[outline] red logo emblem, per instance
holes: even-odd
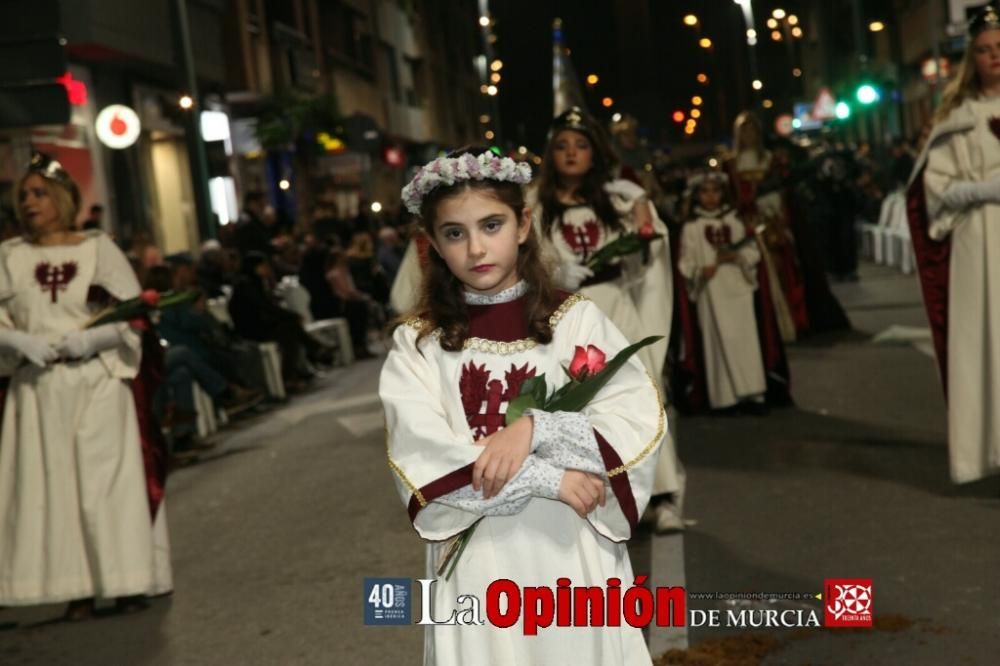
[[[727,246],[732,244],[731,240],[732,236],[731,230],[729,226],[713,227],[715,226],[705,226],[705,232],[706,240],[712,245],[717,248],[721,246]]]
[[[585,224],[578,225],[561,223],[561,232],[565,241],[576,255],[581,255],[585,261],[589,256],[599,245],[602,230],[596,220],[588,220]]]
[[[871,579],[826,579],[824,585],[824,627],[864,627],[869,628],[873,627],[872,605],[873,599]]]
[[[51,302],[56,304],[58,292],[65,290],[76,275],[77,271],[77,265],[73,262],[66,262],[58,266],[53,266],[47,262],[40,262],[35,269],[35,278],[44,291],[51,291]]]
[[[501,410],[501,406],[518,396],[523,382],[535,376],[536,368],[529,368],[526,364],[518,368],[512,364],[510,369],[505,374],[506,388],[501,380],[491,378],[491,374],[484,362],[480,367],[471,361],[463,366],[459,386],[464,410],[475,440],[497,432],[505,425],[505,410]]]

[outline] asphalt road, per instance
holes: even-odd
[[[860,283],[837,287],[859,332],[836,339],[797,345],[790,349],[796,407],[762,417],[686,418],[676,424],[689,477],[688,516],[693,522],[683,539],[688,591],[821,592],[824,578],[872,578],[876,629],[865,631],[779,629],[754,642],[759,656],[745,664],[994,664],[1000,648],[1000,480],[956,488],[947,479],[944,406],[932,360],[912,344],[872,344],[869,337],[893,325],[923,326],[915,280],[868,266]],[[61,614],[62,606],[0,610],[0,664],[36,665],[308,665],[419,664],[423,633],[417,626],[375,628],[362,625],[362,579],[367,576],[422,577],[424,553],[395,494],[385,456],[381,410],[375,395],[378,359],[333,372],[312,393],[227,431],[217,452],[171,477],[168,507],[176,591],[141,613],[72,624],[49,622]],[[674,663],[691,663],[701,652],[716,655],[701,663],[726,664],[725,646],[748,653],[744,630],[691,628],[689,653],[673,655]],[[735,608],[718,602],[691,602],[692,608]],[[781,607],[821,610],[819,600]]]

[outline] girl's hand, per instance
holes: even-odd
[[[603,478],[593,473],[570,469],[565,471],[559,490],[559,500],[565,503],[575,510],[581,518],[584,518],[599,505],[604,506],[606,502],[606,490]]]
[[[528,455],[530,450],[533,428],[533,422],[531,416],[522,416],[517,421],[501,430],[478,441],[485,449],[480,455],[473,467],[472,485],[476,491],[482,489],[484,499],[492,498],[499,493],[505,483],[518,472]]]

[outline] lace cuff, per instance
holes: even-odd
[[[575,412],[547,412],[530,408],[525,413],[533,418],[532,449],[536,455],[562,470],[573,469],[603,475],[607,472],[590,421],[584,414]]]
[[[477,515],[492,516],[513,515],[519,513],[533,496],[549,499],[558,499],[563,470],[536,456],[530,454],[516,475],[505,483],[499,494],[489,499],[484,499],[481,491],[475,491],[471,484],[464,486],[433,501]]]

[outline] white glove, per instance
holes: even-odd
[[[569,291],[577,291],[583,282],[594,275],[593,271],[587,267],[574,262],[566,262],[558,266],[554,274],[553,278],[557,285]]]
[[[986,203],[1000,203],[1000,180],[990,180],[988,181],[959,181],[952,184],[941,194],[941,200],[945,207],[958,211],[974,205]]]
[[[66,359],[86,359],[101,351],[114,348],[122,342],[121,334],[118,325],[113,323],[89,329],[67,333],[55,348],[60,357]]]
[[[39,367],[44,367],[58,358],[58,353],[54,347],[40,336],[35,336],[13,329],[0,330],[0,350],[12,351],[18,353],[31,363]]]

